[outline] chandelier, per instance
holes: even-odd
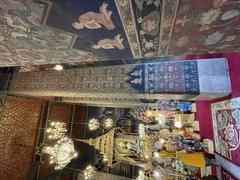
[[[145,136],[145,128],[144,124],[139,124],[138,128],[138,132],[141,139],[142,138]]]
[[[77,153],[75,150],[73,142],[70,138],[65,137],[60,139],[59,139],[57,144],[54,146],[53,147],[49,146],[45,146],[43,149],[43,153],[49,154],[50,156],[50,164],[55,164],[55,169],[61,169],[65,167],[72,159],[77,157],[78,154]]]
[[[66,135],[67,130],[66,125],[66,123],[62,122],[52,122],[51,121],[50,126],[47,130],[48,135],[49,134],[48,138],[51,139],[56,140],[62,138]]]
[[[138,180],[144,180],[145,179],[145,175],[143,170],[139,170],[138,175],[139,176],[135,179]]]
[[[109,118],[108,118],[106,119],[105,119],[103,123],[105,128],[108,129],[112,128],[113,126],[113,119]]]
[[[98,119],[93,118],[92,120],[91,118],[88,124],[89,129],[92,131],[96,130],[100,127],[100,123]]]
[[[62,122],[51,122],[50,124],[50,128],[47,129],[46,132],[48,134],[48,138],[53,140],[57,140],[57,143],[53,146],[44,146],[42,150],[42,153],[45,153],[50,155],[50,164],[55,164],[55,167],[53,167],[57,170],[64,168],[72,159],[77,157],[78,154],[77,153],[75,150],[73,140],[67,137],[66,134],[67,132],[66,123]]]
[[[85,180],[89,180],[89,179],[93,178],[93,177],[96,173],[95,168],[93,166],[89,165],[88,165],[84,171],[84,178]]]

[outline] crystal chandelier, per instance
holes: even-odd
[[[104,126],[107,130],[108,129],[112,128],[113,124],[113,119],[109,118],[108,118],[104,120]]]
[[[55,169],[61,169],[65,167],[72,159],[77,157],[78,154],[77,153],[75,150],[73,142],[70,138],[65,137],[60,139],[59,139],[57,143],[54,147],[49,146],[45,146],[42,151],[42,152],[50,155],[50,164],[55,164]]]
[[[108,159],[104,154],[103,158],[103,162],[108,162]]]
[[[139,170],[138,177],[137,176],[136,180],[144,180],[145,179],[145,175],[143,170]]]
[[[84,178],[85,180],[89,180],[89,179],[93,178],[93,177],[96,173],[95,168],[93,166],[89,165],[88,165],[84,171]]]
[[[48,134],[48,138],[53,140],[57,140],[57,144],[52,147],[53,146],[44,146],[42,150],[42,153],[45,153],[50,155],[50,164],[55,164],[55,169],[61,169],[65,167],[72,159],[77,157],[78,154],[77,153],[75,150],[73,140],[67,137],[66,134],[67,132],[66,123],[62,122],[51,122],[50,124],[50,128],[47,129],[46,132]]]
[[[145,128],[144,124],[139,124],[138,131],[140,137],[143,138],[145,135]]]
[[[62,122],[51,122],[50,124],[50,128],[47,129],[47,133],[49,134],[48,138],[51,139],[56,140],[62,138],[66,135],[67,130],[66,127],[66,123]]]
[[[100,123],[98,119],[93,118],[92,120],[91,118],[88,124],[89,129],[92,131],[96,130],[100,127]]]

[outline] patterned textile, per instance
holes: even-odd
[[[216,152],[235,163],[235,164],[240,165],[240,146],[239,148],[240,142],[240,98],[234,98],[236,99],[232,99],[212,104],[212,114],[215,140],[215,144]]]
[[[180,93],[178,92],[185,93],[183,92],[190,93],[199,93],[198,66],[197,61],[187,61],[181,62],[154,63],[141,64],[133,68],[133,70],[129,74],[130,78],[128,82],[132,85],[131,86],[141,92],[152,94],[155,93]]]
[[[227,171],[225,169],[221,168],[221,170],[222,180],[237,180],[237,178],[235,177]]]

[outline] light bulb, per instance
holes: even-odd
[[[153,172],[153,176],[156,178],[160,177],[160,173],[158,171],[154,170]]]
[[[78,153],[74,153],[74,157],[77,157],[78,155]]]
[[[154,156],[155,158],[159,158],[160,156],[158,152],[154,152]]]
[[[63,66],[61,65],[56,65],[52,68],[55,70],[59,71],[63,70]]]
[[[182,123],[179,121],[177,121],[174,123],[175,127],[180,128],[178,129],[182,128]]]
[[[165,139],[160,139],[160,141],[163,145],[165,143]]]

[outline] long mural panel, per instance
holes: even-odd
[[[52,64],[60,63],[73,64],[77,63],[84,64],[98,63],[104,61],[114,61],[122,59],[144,58],[150,57],[174,55],[183,56],[193,54],[219,53],[231,51],[238,51],[240,42],[240,31],[239,27],[240,21],[240,1],[234,0],[162,0],[93,0],[89,1],[69,0],[56,0],[52,1],[48,0],[28,0],[24,1],[4,0],[0,0],[0,66],[16,66],[29,65]]]

